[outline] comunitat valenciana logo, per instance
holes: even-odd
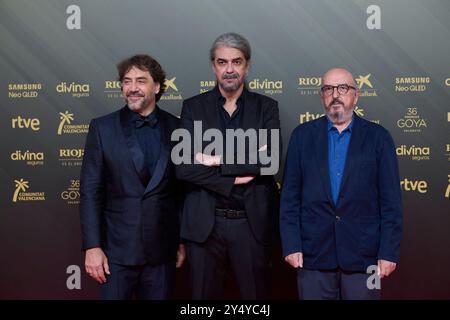
[[[161,100],[182,100],[183,98],[175,82],[176,78],[177,77],[173,77],[169,79],[165,79],[164,84],[166,90],[162,96],[161,95]]]
[[[67,134],[84,134],[88,133],[89,128],[89,124],[72,124],[72,121],[74,121],[74,115],[73,113],[69,113],[69,111],[64,111],[66,112],[61,112],[59,113],[60,117],[60,122],[58,127],[57,132],[58,135]]]
[[[25,192],[30,188],[29,181],[25,180],[21,178],[22,179],[14,180],[15,188],[12,199],[12,202],[15,203],[22,201],[44,201],[45,199],[45,192]]]

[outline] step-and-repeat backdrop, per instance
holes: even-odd
[[[400,0],[393,1],[361,0],[282,0],[179,0],[155,1],[133,0],[60,1],[54,0],[1,0],[0,5],[0,132],[1,145],[0,172],[0,298],[97,298],[98,286],[84,273],[84,258],[81,248],[79,218],[79,177],[86,134],[91,119],[123,107],[115,66],[122,59],[137,53],[147,53],[158,59],[167,73],[167,91],[160,102],[160,107],[176,115],[180,113],[182,100],[212,88],[215,83],[208,56],[209,47],[217,36],[226,32],[238,32],[248,38],[253,48],[252,66],[247,80],[249,88],[279,101],[283,142],[286,147],[291,131],[298,125],[324,115],[318,94],[322,73],[334,66],[344,66],[354,73],[361,95],[356,110],[357,114],[388,129],[395,139],[400,169],[404,208],[404,232],[399,269],[382,284],[384,298],[450,298],[450,62],[450,1]],[[274,250],[274,299],[296,299],[295,273],[283,261],[278,246]],[[177,298],[189,298],[188,272],[186,266],[177,273]],[[228,289],[230,297],[235,297],[237,289],[231,285]],[[281,181],[282,167],[276,179]]]

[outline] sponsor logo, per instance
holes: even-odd
[[[396,77],[394,81],[394,90],[397,92],[422,92],[427,90],[427,86],[431,83],[431,78],[429,77]]]
[[[403,191],[410,192],[417,192],[422,194],[427,193],[427,190],[428,186],[427,181],[423,180],[411,180],[407,178],[405,178],[399,182]]]
[[[209,91],[215,87],[216,83],[216,81],[212,80],[203,80],[205,81],[200,81],[200,93],[203,93]]]
[[[375,88],[373,86],[369,78],[370,78],[371,74],[366,74],[368,75],[358,75],[360,76],[355,79],[356,80],[359,91],[359,95],[362,97],[375,97],[377,96],[377,92]]]
[[[66,167],[74,167],[81,166],[84,154],[84,149],[71,149],[68,148],[64,149],[59,149],[59,156],[58,160],[60,161],[61,166]]]
[[[22,116],[18,116],[16,117],[11,119],[11,124],[13,129],[17,129],[15,128],[21,129],[25,128],[26,129],[30,129],[34,131],[39,131],[40,129],[40,123],[39,119],[35,118],[23,118]]]
[[[36,98],[40,95],[39,94],[42,89],[42,84],[40,83],[12,83],[8,84],[8,98],[12,99],[25,98]]]
[[[61,199],[65,201],[69,205],[75,205],[79,204],[80,200],[80,194],[79,190],[80,186],[80,180],[70,180],[69,186],[65,190],[61,192]]]
[[[249,89],[257,91],[264,94],[269,95],[279,94],[283,93],[283,82],[280,80],[276,80],[262,79],[256,78],[250,81],[249,81],[248,85]]]
[[[74,119],[74,114],[70,113],[67,111],[63,112],[65,113],[61,112],[59,113],[60,117],[60,122],[58,127],[57,132],[58,135],[67,134],[84,134],[88,133],[89,128],[89,124],[71,124]]]
[[[161,100],[171,100],[169,101],[176,100],[182,100],[183,98],[177,87],[176,82],[175,84],[176,77],[173,77],[169,79],[165,79],[164,84],[166,90],[162,96],[161,95]]]
[[[119,98],[123,98],[122,92],[121,89],[121,85],[120,81],[116,80],[106,80],[104,83],[104,93],[106,98],[116,99]]]
[[[13,194],[12,201],[14,203],[28,201],[44,201],[45,199],[45,192],[25,192],[30,188],[29,185],[29,181],[25,180],[22,178],[19,180],[14,180],[15,186],[15,190]]]
[[[71,94],[72,96],[73,97],[78,98],[89,97],[90,93],[90,88],[89,84],[70,82],[72,83],[62,82],[56,86],[56,90],[58,93],[67,94]]]
[[[422,132],[423,129],[427,127],[427,120],[419,116],[418,108],[414,107],[410,107],[412,108],[408,108],[405,116],[397,121],[397,126],[402,129],[405,133],[418,133]]]
[[[415,161],[430,160],[430,147],[418,147],[414,145],[410,146],[404,145],[402,145],[398,147],[397,146],[396,151],[397,155],[401,157],[407,157]]]
[[[44,163],[44,153],[42,152],[32,152],[28,150],[24,151],[20,150],[15,150],[15,151],[11,153],[10,157],[12,161],[22,161],[26,163],[26,165],[30,166],[34,166],[43,165]]]
[[[322,78],[320,77],[299,77],[298,80],[297,84],[298,84],[297,90],[299,91],[300,95],[318,95],[322,84]]]

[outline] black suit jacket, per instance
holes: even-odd
[[[271,244],[278,231],[278,209],[279,200],[278,189],[273,175],[260,175],[261,163],[255,164],[226,164],[219,167],[209,167],[199,164],[181,164],[176,166],[176,172],[179,179],[187,181],[185,199],[181,227],[181,238],[200,243],[206,241],[213,229],[215,221],[215,206],[216,200],[215,193],[228,197],[232,189],[236,176],[257,175],[255,179],[249,183],[244,195],[245,208],[250,226],[254,236],[259,242],[265,245]],[[242,118],[242,128],[246,130],[251,128],[256,129],[279,129],[280,127],[277,101],[265,96],[245,90],[243,97],[244,103]],[[216,96],[214,90],[193,97],[184,101],[182,110],[180,127],[187,130],[193,135],[194,121],[202,121],[202,131],[212,128],[220,128]],[[269,145],[269,149],[279,155],[281,150],[281,137],[276,145]],[[211,142],[203,142],[203,148],[207,145]],[[248,149],[247,153],[256,151]],[[196,156],[192,152],[192,157]]]
[[[101,247],[111,262],[127,265],[150,264],[161,264],[175,259],[179,238],[179,221],[180,205],[174,168],[170,158],[171,145],[170,140],[171,132],[178,126],[178,119],[165,111],[159,109],[159,124],[161,128],[161,149],[154,173],[150,179],[141,149],[133,130],[129,112],[126,106],[120,110],[99,118],[92,120],[87,138],[81,174],[80,197],[80,209],[83,249]]]

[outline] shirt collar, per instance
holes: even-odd
[[[151,121],[153,119],[157,119],[158,121],[159,115],[159,108],[156,104],[155,108],[149,115],[145,116],[146,117],[140,115],[140,114],[129,109],[128,105],[127,108],[127,109],[130,115],[130,119],[132,123],[141,118],[148,119]]]
[[[349,131],[351,134],[354,122],[354,116],[352,113],[352,119],[350,123],[342,132]],[[330,131],[334,129],[336,129],[333,124],[329,119],[328,116],[325,115],[325,116],[327,119],[327,125],[328,131]]]
[[[225,97],[223,97],[218,87],[218,85],[217,84],[213,90],[215,98],[219,101],[222,106],[224,104],[226,100]],[[238,108],[242,105],[247,89],[245,85],[244,86],[243,90],[236,103]]]

